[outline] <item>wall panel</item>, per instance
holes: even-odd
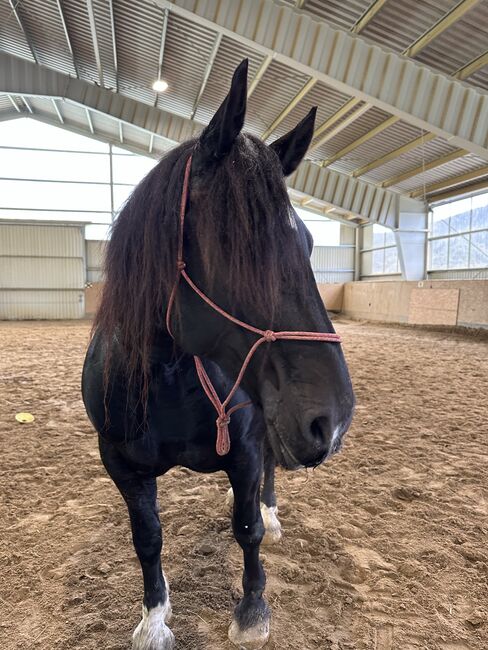
[[[83,231],[83,225],[75,224],[52,224],[25,222],[0,222],[0,319],[68,319],[84,317],[85,255]]]

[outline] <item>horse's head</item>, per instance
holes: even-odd
[[[313,135],[315,108],[290,132],[269,146],[255,137],[241,133],[245,117],[247,89],[247,61],[236,69],[228,96],[194,145],[185,224],[184,255],[190,277],[217,304],[241,320],[264,330],[322,332],[334,331],[316,286],[309,259],[312,247],[311,236],[292,208],[287,193],[284,178],[295,171],[306,152]],[[279,340],[260,347],[245,373],[242,386],[264,413],[269,441],[278,460],[285,467],[314,466],[338,449],[352,418],[354,396],[346,363],[339,344],[320,341]],[[230,322],[206,304],[185,282],[178,287],[178,323],[175,329],[175,339],[182,350],[211,359],[218,364],[230,378],[235,379],[250,348],[257,339],[256,335]]]

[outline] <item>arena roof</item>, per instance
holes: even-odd
[[[0,120],[26,115],[155,156],[202,129],[225,96],[233,69],[242,58],[249,57],[250,80],[247,130],[271,142],[299,121],[313,105],[318,105],[318,121],[308,160],[289,181],[293,198],[309,208],[358,223],[364,219],[394,226],[399,203],[416,211],[426,197],[430,201],[488,186],[488,0],[174,0],[87,0],[83,3],[76,0],[0,0]],[[166,92],[154,93],[152,83],[160,77],[170,84]]]

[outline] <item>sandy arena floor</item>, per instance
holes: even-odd
[[[358,400],[356,417],[342,454],[314,472],[278,473],[278,495],[285,540],[278,546],[264,549],[268,598],[273,610],[271,650],[362,650],[486,650],[488,646],[488,343],[473,336],[339,322]],[[0,323],[0,520],[1,524],[0,639],[1,650],[127,650],[141,612],[141,580],[130,537],[126,508],[100,463],[95,438],[80,401],[80,370],[89,331],[89,323]],[[231,534],[224,504],[227,482],[224,475],[203,476],[175,469],[159,481],[166,540],[164,562],[171,586],[174,616],[171,626],[176,635],[178,650],[231,650],[226,635],[234,601],[240,590],[241,556]],[[20,425],[14,418],[17,411],[29,411],[37,417],[33,424]]]

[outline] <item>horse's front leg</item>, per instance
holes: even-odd
[[[133,635],[133,650],[173,650],[175,642],[174,635],[166,624],[171,616],[171,609],[168,584],[163,574],[161,563],[162,533],[157,504],[157,486],[155,478],[139,476],[112,446],[101,441],[100,448],[102,460],[107,470],[126,502],[130,519],[134,546],[142,569],[144,589],[142,620],[136,628]]]
[[[255,468],[244,468],[240,466],[228,474],[234,491],[233,516],[232,520],[235,539],[242,548],[244,560],[243,586],[244,596],[235,608],[233,621],[229,629],[229,640],[243,650],[256,650],[263,647],[269,638],[270,610],[263,596],[266,580],[265,574],[259,558],[259,548],[265,532],[260,509],[260,487],[261,463],[257,462]]]
[[[265,535],[263,539],[263,544],[268,545],[276,544],[281,540],[282,534],[281,525],[278,516],[278,511],[275,490],[275,478],[276,460],[270,447],[266,444],[264,454],[264,477],[263,486],[261,494],[261,512],[265,528]]]
[[[264,457],[264,475],[263,486],[261,494],[261,512],[265,529],[265,534],[262,543],[264,545],[272,545],[278,543],[282,537],[282,533],[281,524],[278,518],[278,510],[275,491],[275,478],[276,460],[270,447],[265,444]],[[226,505],[231,511],[234,501],[234,495],[233,488],[230,486],[226,498]]]

